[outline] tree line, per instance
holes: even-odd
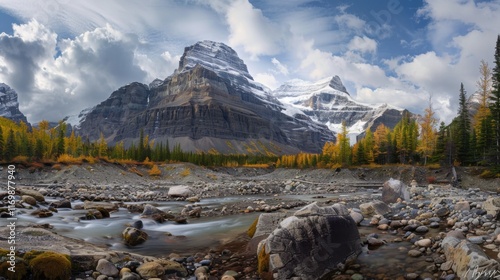
[[[477,165],[488,166],[500,173],[500,50],[500,34],[496,43],[493,69],[483,60],[479,66],[480,78],[476,83],[478,103],[477,108],[470,108],[471,103],[467,102],[467,94],[462,82],[459,88],[459,108],[456,116],[448,126],[442,121],[437,128],[438,121],[435,117],[431,97],[423,117],[419,120],[412,118],[406,111],[394,128],[390,129],[381,123],[373,132],[369,128],[365,133],[364,138],[353,145],[349,145],[348,131],[344,123],[335,143],[327,142],[324,146],[321,154],[311,155],[302,154],[282,156],[277,162],[277,166],[288,167],[334,167],[369,164],[417,164],[426,165],[432,163],[442,165]]]

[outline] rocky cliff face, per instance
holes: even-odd
[[[81,123],[73,124],[74,128],[78,133],[91,141],[95,141],[100,138],[101,133],[109,142],[115,140],[117,131],[122,127],[128,126],[131,118],[146,109],[148,104],[149,89],[148,86],[140,83],[133,83],[119,89],[112,93],[110,97],[106,100],[93,108],[89,110],[84,110],[79,116]]]
[[[260,85],[253,80],[242,60],[238,58],[236,52],[224,44],[207,41],[203,41],[186,48],[176,71],[163,81],[156,80],[148,86],[136,82],[114,92],[109,99],[101,103],[80,119],[78,133],[94,142],[102,132],[110,144],[123,140],[127,145],[138,140],[141,130],[152,139],[159,141],[169,141],[170,145],[180,144],[183,150],[194,151],[214,149],[222,153],[292,153],[300,151],[319,152],[326,141],[333,141],[333,136],[326,126],[315,123],[302,112],[291,114],[289,109],[274,98]]]
[[[0,83],[0,116],[13,120],[17,122],[23,121],[24,123],[28,124],[27,118],[19,109],[18,96],[15,90],[14,90],[4,83]]]
[[[392,128],[399,122],[404,110],[395,108],[385,104],[379,106],[364,104],[355,101],[349,94],[337,75],[332,78],[324,79],[314,83],[305,82],[300,80],[293,80],[286,83],[276,90],[272,92],[272,95],[285,104],[289,104],[301,110],[313,119],[320,123],[324,124],[331,130],[336,133],[341,132],[342,122],[345,122],[352,139],[356,136],[364,132],[367,128],[375,129],[381,123]]]

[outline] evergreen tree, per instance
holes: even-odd
[[[2,160],[4,155],[4,140],[2,128],[0,125],[0,160]]]
[[[64,139],[66,130],[66,125],[63,121],[59,122],[58,130],[58,134],[56,152],[56,156],[59,156],[65,153],[65,143]]]
[[[477,93],[479,96],[479,107],[473,119],[474,128],[473,130],[476,140],[473,144],[475,144],[475,149],[477,156],[476,161],[486,161],[488,155],[493,143],[492,140],[492,136],[491,113],[488,102],[490,98],[492,88],[491,87],[492,78],[491,70],[488,65],[489,64],[482,59],[479,71],[480,69],[480,78],[477,82]]]
[[[490,98],[490,108],[492,115],[492,119],[493,123],[495,140],[494,145],[494,161],[495,165],[500,165],[500,35],[498,35],[496,43],[495,53],[494,58],[494,67],[492,73],[492,92]]]
[[[12,128],[9,131],[7,138],[7,140],[5,150],[5,159],[8,161],[12,160],[17,154],[17,148],[15,140],[14,132]]]
[[[459,102],[459,109],[457,119],[457,158],[460,162],[465,164],[470,162],[470,140],[471,134],[469,112],[467,106],[466,92],[462,82],[460,87]]]
[[[144,147],[144,131],[141,127],[140,134],[138,148],[138,156],[137,160],[143,162],[146,157]]]

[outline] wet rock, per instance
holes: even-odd
[[[55,208],[72,208],[71,202],[69,200],[65,199],[64,200],[56,201],[51,203],[50,206],[54,207]]]
[[[401,200],[409,201],[410,199],[410,194],[408,188],[404,183],[399,180],[397,180],[390,178],[392,179],[390,179],[384,183],[384,185],[382,189],[382,201],[385,203],[393,203],[397,202],[398,198],[403,199]]]
[[[131,246],[135,246],[140,244],[146,241],[148,237],[147,233],[138,229],[131,227],[127,227],[122,233],[122,235],[126,244]]]
[[[102,208],[106,209],[109,212],[116,211],[118,210],[118,206],[116,204],[108,202],[101,202],[89,201],[85,201],[84,204],[84,208],[85,210]]]
[[[31,215],[36,216],[38,216],[40,218],[45,218],[53,216],[53,214],[50,210],[46,209],[39,209],[32,212]]]
[[[319,207],[314,203],[296,212],[301,216],[292,216],[285,219],[280,224],[262,244],[258,250],[260,272],[265,272],[262,268],[268,262],[268,271],[274,271],[277,279],[289,279],[292,275],[304,279],[318,279],[325,274],[336,269],[343,264],[354,260],[361,251],[360,239],[356,224],[345,206],[338,204],[328,207]],[[304,216],[308,211],[310,215]]]
[[[200,202],[200,198],[197,196],[192,196],[194,197],[189,197],[185,199],[187,202],[196,203],[196,202]]]
[[[27,195],[23,195],[22,197],[21,195],[21,200],[28,204],[32,206],[36,206],[37,202],[37,201],[34,197]]]
[[[142,229],[143,227],[143,222],[140,220],[136,220],[138,221],[134,221],[131,226],[134,228],[138,229]]]
[[[119,271],[115,266],[114,264],[105,259],[100,259],[97,264],[96,271],[104,275],[114,277],[119,275]]]
[[[21,196],[25,195],[30,196],[36,199],[36,201],[40,202],[44,202],[45,200],[44,196],[38,191],[29,189],[19,188],[21,189],[18,189]]]
[[[168,196],[173,197],[181,197],[186,198],[192,195],[193,193],[192,189],[188,186],[183,185],[179,186],[174,186],[170,187],[168,192]]]

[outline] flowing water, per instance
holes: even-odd
[[[117,212],[112,212],[110,218],[95,220],[79,220],[86,215],[87,210],[58,209],[51,218],[39,218],[26,213],[18,215],[20,223],[47,224],[53,225],[53,231],[64,236],[82,240],[97,245],[104,245],[113,250],[119,250],[154,256],[165,256],[173,252],[181,254],[188,254],[203,250],[219,244],[223,241],[228,241],[233,237],[246,231],[253,221],[258,217],[259,213],[238,214],[227,216],[193,218],[189,219],[187,224],[178,224],[170,221],[160,224],[150,219],[142,219],[138,213],[130,213],[126,208],[120,208]],[[219,212],[223,207],[245,202],[249,205],[255,200],[282,199],[298,199],[306,201],[315,201],[348,196],[343,194],[329,195],[321,199],[316,199],[311,195],[285,195],[278,198],[261,196],[236,196],[217,198],[207,198],[198,203],[205,211]],[[144,229],[149,235],[148,240],[143,244],[133,247],[123,244],[122,233],[125,228],[136,220],[143,220]],[[161,210],[168,212],[179,213],[188,202],[178,201],[157,202],[145,201],[124,204],[151,203]],[[74,208],[83,203],[82,201],[71,202]],[[48,203],[57,199],[46,198]]]

